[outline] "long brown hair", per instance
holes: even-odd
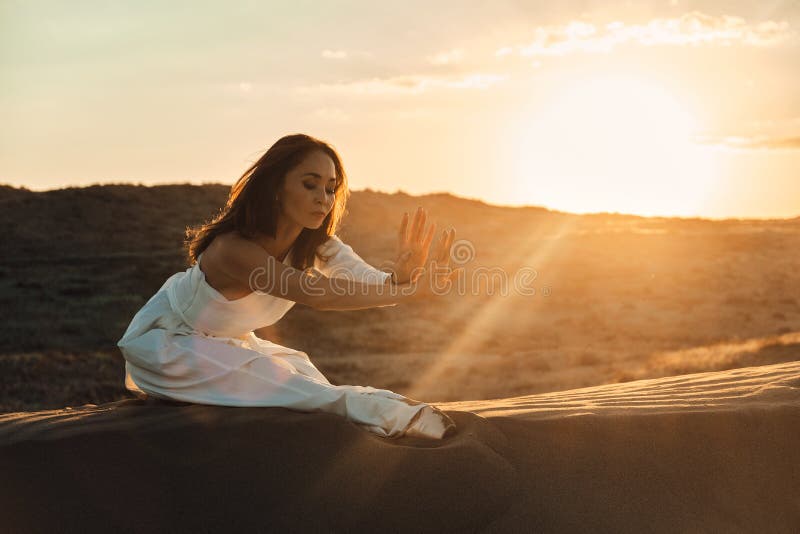
[[[218,235],[236,230],[242,236],[250,238],[259,232],[275,237],[279,212],[275,197],[283,188],[286,174],[302,162],[308,154],[316,150],[322,150],[333,160],[336,172],[336,183],[334,204],[321,226],[316,229],[303,228],[293,246],[291,263],[293,267],[301,270],[313,265],[318,246],[326,242],[335,232],[344,214],[345,206],[350,193],[346,174],[338,154],[332,146],[322,140],[303,134],[292,134],[280,138],[251,166],[246,170],[232,187],[225,207],[209,221],[186,229],[185,245],[188,249],[187,258],[190,265],[197,261],[198,257]]]

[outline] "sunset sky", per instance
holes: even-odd
[[[124,182],[151,184],[183,182],[230,184],[280,136],[303,132],[329,141],[341,154],[353,188],[416,193],[445,191],[498,204],[528,204],[575,212],[613,211],[639,214],[718,217],[800,217],[800,1],[558,1],[431,2],[301,1],[274,2],[130,1],[0,1],[0,182],[40,190],[95,183]]]

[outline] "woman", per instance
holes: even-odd
[[[433,297],[459,272],[448,267],[454,231],[443,232],[428,261],[435,224],[425,229],[426,213],[419,207],[410,228],[408,213],[401,222],[398,256],[389,273],[370,266],[335,234],[349,194],[346,175],[337,152],[327,143],[299,133],[281,138],[235,182],[225,207],[209,222],[187,231],[189,269],[172,275],[136,314],[118,345],[126,361],[126,387],[136,394],[203,404],[231,406],[278,406],[301,411],[324,411],[339,414],[379,435],[392,438],[407,435],[439,439],[455,431],[455,423],[437,408],[387,390],[364,386],[331,384],[304,353],[257,337],[252,330],[276,323],[297,301],[317,309],[344,310],[384,306]]]

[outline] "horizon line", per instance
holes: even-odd
[[[800,214],[784,217],[717,217],[697,215],[646,215],[634,213],[611,211],[572,212],[548,207],[543,205],[525,204],[505,204],[490,202],[484,199],[476,197],[463,196],[449,191],[432,191],[415,194],[399,189],[392,192],[370,187],[365,187],[361,189],[350,189],[350,192],[374,192],[389,195],[401,194],[411,197],[421,197],[439,195],[447,195],[464,200],[478,202],[491,207],[518,209],[530,208],[542,210],[557,214],[580,216],[603,215],[649,219],[704,220],[716,222],[735,221],[791,221],[800,218]],[[117,185],[151,188],[166,186],[191,186],[195,187],[214,186],[233,187],[231,185],[220,182],[203,182],[199,183],[187,182],[168,182],[153,184],[146,184],[139,182],[113,182],[93,183],[78,185],[72,185],[43,189],[32,189],[26,186],[19,186],[9,183],[0,183],[0,187],[7,187],[37,193],[43,193],[69,189],[84,189],[92,187],[119,186]]]

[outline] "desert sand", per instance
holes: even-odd
[[[296,305],[282,321],[255,334],[306,352],[332,383],[383,387],[442,408],[459,424],[457,434],[442,441],[379,438],[340,416],[275,408],[231,408],[135,399],[123,388],[124,362],[115,344],[133,315],[170,275],[186,268],[181,246],[185,227],[199,223],[224,204],[228,186],[156,186],[110,185],[37,192],[0,186],[0,222],[6,227],[0,268],[0,482],[4,516],[0,530],[14,532],[81,530],[159,531],[648,532],[800,532],[800,276],[794,251],[800,250],[800,219],[719,221],[608,214],[575,215],[537,207],[509,208],[443,194],[416,196],[362,190],[353,194],[340,236],[374,266],[393,256],[395,232],[402,213],[423,205],[441,229],[452,224],[471,253],[466,270],[535,268],[536,296],[464,294],[429,304],[331,313]]]
[[[14,533],[82,529],[148,532],[254,531],[561,532],[800,532],[800,362],[785,363],[652,379],[541,394],[476,401],[436,403],[458,423],[458,434],[440,441],[406,437],[392,440],[375,436],[342,417],[324,413],[303,413],[281,408],[233,408],[133,399],[47,411],[0,414],[0,500],[4,505],[3,529]]]

